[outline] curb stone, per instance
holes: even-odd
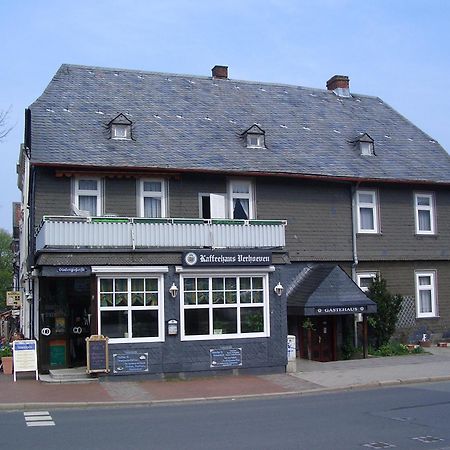
[[[0,410],[5,411],[23,411],[38,408],[57,409],[122,407],[167,406],[174,404],[179,404],[202,403],[217,401],[229,401],[257,399],[267,399],[281,397],[291,397],[307,395],[342,392],[355,390],[372,389],[382,387],[386,387],[411,384],[416,384],[433,382],[450,381],[450,375],[448,376],[442,376],[408,379],[396,379],[369,383],[335,387],[326,387],[293,391],[273,393],[247,394],[224,396],[186,398],[155,400],[141,401],[114,401],[92,402],[36,402],[0,403]]]

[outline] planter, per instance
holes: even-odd
[[[432,343],[431,341],[420,341],[420,346],[423,347],[427,348],[431,347]]]
[[[409,352],[411,352],[418,348],[420,346],[417,344],[407,344],[406,346]]]
[[[5,375],[11,375],[13,372],[13,357],[11,356],[5,356],[1,358],[2,362],[3,372]]]

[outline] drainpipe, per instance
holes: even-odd
[[[353,255],[352,272],[352,280],[356,283],[357,281],[356,272],[358,264],[357,241],[357,193],[358,188],[360,184],[359,182],[351,186],[352,204],[352,251]],[[354,346],[357,347],[358,346],[357,325],[356,314],[354,317]]]

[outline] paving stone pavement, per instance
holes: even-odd
[[[370,358],[363,360],[341,361],[324,363],[301,360],[297,360],[297,372],[287,374],[261,375],[229,375],[188,379],[160,380],[134,380],[131,376],[120,379],[102,379],[100,383],[86,384],[48,384],[34,380],[34,374],[19,373],[17,383],[13,382],[12,376],[0,374],[0,409],[28,409],[35,406],[42,410],[49,406],[55,407],[60,406],[64,407],[93,405],[136,404],[163,402],[222,399],[243,397],[310,393],[353,388],[364,388],[382,385],[392,385],[403,383],[450,380],[450,348],[433,347],[425,354],[398,357]]]

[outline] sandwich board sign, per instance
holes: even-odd
[[[16,380],[16,372],[35,371],[36,380],[38,380],[37,350],[37,345],[36,340],[17,340],[13,342],[13,367],[14,383]]]

